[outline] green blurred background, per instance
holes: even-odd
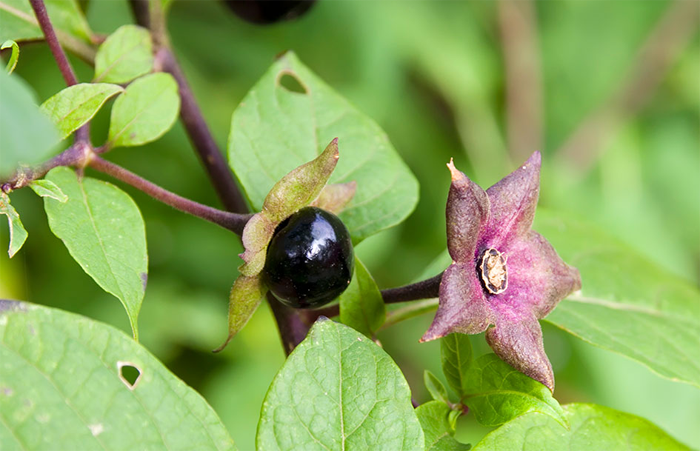
[[[225,148],[233,109],[280,52],[292,48],[311,69],[381,125],[421,183],[419,206],[405,223],[366,240],[356,249],[382,288],[411,282],[445,249],[444,204],[450,179],[444,164],[453,156],[458,167],[485,187],[498,180],[538,147],[544,154],[540,206],[576,215],[602,226],[659,265],[697,284],[700,279],[700,44],[696,25],[681,17],[700,13],[700,3],[690,0],[691,7],[668,1],[557,1],[500,3],[447,1],[354,1],[322,0],[297,22],[264,27],[247,24],[230,13],[220,1],[175,1],[168,18],[172,42],[218,143]],[[265,305],[221,355],[209,352],[225,337],[228,292],[239,264],[240,243],[235,235],[158,203],[126,186],[142,210],[146,222],[150,261],[149,283],[140,318],[141,341],[176,374],[204,395],[217,411],[242,450],[252,450],[259,411],[266,389],[284,358],[272,316]],[[700,447],[700,390],[665,380],[631,360],[593,347],[545,324],[545,344],[555,370],[559,402],[594,402],[646,417],[691,446]],[[70,257],[60,241],[49,232],[40,199],[26,189],[11,195],[30,235],[24,249],[12,260],[0,252],[0,298],[22,299],[82,314],[130,331],[126,316],[118,301],[101,290]],[[182,195],[212,205],[219,205],[180,124],[157,142],[144,147],[117,149],[108,158]],[[419,402],[429,399],[422,385],[423,368],[440,374],[438,343],[417,344],[431,316],[409,320],[378,337],[403,370]],[[30,82],[42,101],[62,88],[62,79],[44,44],[24,44],[16,72]],[[91,1],[87,15],[94,31],[107,34],[132,19],[126,1]],[[635,61],[651,35],[659,46],[657,64],[635,69]],[[457,434],[463,441],[475,441],[489,431],[466,417]],[[583,130],[581,152],[565,150],[582,123],[598,111],[602,120]],[[99,145],[106,136],[108,107],[94,120],[93,139]],[[542,108],[541,129],[536,112],[519,110],[511,101],[525,98]],[[665,57],[671,61],[657,83],[634,85],[636,79],[649,82]],[[81,81],[92,79],[92,69],[74,58]],[[481,334],[472,338],[478,353],[488,352]],[[7,247],[7,227],[0,227],[0,247]],[[665,33],[653,34],[661,20],[666,20]],[[526,125],[524,131],[513,130],[516,121]],[[615,93],[633,93],[622,101]]]

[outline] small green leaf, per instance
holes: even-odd
[[[49,180],[43,179],[32,181],[29,186],[35,193],[41,197],[46,197],[54,199],[62,203],[67,202],[68,198],[58,186],[54,183]]]
[[[187,450],[234,450],[235,446],[225,427],[214,411],[199,394],[180,380],[143,347],[115,328],[74,314],[26,303],[0,300],[0,426],[0,441],[3,450],[43,449],[48,450],[138,449]],[[134,379],[129,378],[129,370],[133,373]]]
[[[571,404],[564,406],[566,418],[571,426],[568,430],[548,416],[537,413],[527,414],[505,424],[489,434],[475,446],[474,451],[507,451],[536,450],[559,451],[620,450],[649,451],[689,451],[689,448],[673,439],[657,426],[642,418],[605,407],[591,404]]]
[[[4,70],[0,70],[0,124],[0,179],[7,177],[16,169],[19,163],[30,164],[39,163],[52,153],[59,141],[58,133],[51,122],[39,109],[35,94],[25,81],[15,74],[9,76]]]
[[[340,215],[356,243],[379,231],[397,224],[407,217],[415,207],[418,199],[418,183],[389,141],[387,135],[373,120],[361,113],[315,75],[293,53],[288,52],[276,61],[246,96],[234,112],[228,146],[230,164],[255,209],[260,209],[267,194],[275,183],[291,170],[316,157],[333,137],[339,137],[341,157],[329,183],[357,182],[357,190],[353,199]],[[304,93],[294,92],[284,87],[284,78],[294,78],[304,89]]]
[[[539,210],[534,225],[554,246],[565,261],[579,269],[583,283],[583,289],[561,302],[546,320],[588,342],[627,356],[641,362],[663,377],[700,386],[700,359],[689,357],[689,353],[700,348],[700,289],[692,284],[659,268],[618,240],[588,223]]]
[[[255,312],[266,294],[267,289],[262,282],[260,276],[248,277],[244,275],[240,275],[235,281],[230,293],[230,297],[228,319],[229,325],[228,336],[225,342],[213,352],[219,352],[224,349],[230,341],[246,324]]]
[[[267,195],[263,203],[262,209],[273,221],[278,222],[286,218],[301,208],[310,204],[321,192],[335,168],[339,158],[338,139],[334,138],[320,155],[312,160],[294,169],[275,184]]]
[[[89,48],[92,33],[86,20],[76,0],[45,0],[46,8],[52,24],[61,42],[71,47],[78,45]],[[0,0],[0,42],[7,40],[13,40],[17,41],[43,39],[44,37],[28,0]]]
[[[567,425],[563,410],[547,387],[517,371],[501,360],[494,354],[488,354],[477,358],[469,370],[465,389],[466,395],[464,401],[481,424],[488,426],[496,426],[502,424],[528,412],[538,412],[548,415],[563,424]]]
[[[171,75],[166,73],[156,73],[139,78],[129,85],[121,96],[115,101],[112,110],[108,142],[112,147],[127,146],[138,146],[156,140],[170,129],[177,118],[180,105],[180,100],[177,83]]]
[[[137,318],[144,295],[148,271],[148,262],[144,222],[138,207],[126,193],[111,184],[91,178],[78,179],[74,171],[63,166],[50,171],[46,179],[58,186],[68,198],[68,202],[62,203],[51,198],[44,198],[44,205],[52,232],[62,240],[77,263],[106,291],[120,299],[127,311],[135,338],[138,338]]]
[[[0,45],[0,50],[8,48],[11,48],[11,54],[7,64],[6,69],[7,73],[10,74],[14,71],[18,61],[20,50],[18,45],[15,41],[11,40],[7,40]]]
[[[450,422],[449,417],[453,411],[443,402],[435,400],[421,405],[416,409],[416,414],[419,420],[424,433],[426,451],[466,451],[470,449],[470,445],[461,443],[452,438],[455,432],[454,425]]]
[[[472,364],[473,353],[471,344],[468,335],[455,333],[445,336],[440,340],[442,369],[449,385],[458,395],[460,399],[466,394],[465,387],[467,380],[468,371]]]
[[[377,345],[351,328],[326,319],[317,321],[306,338],[291,354],[273,381],[264,401],[257,436],[257,448],[281,450],[303,449],[308,451],[355,449],[380,450],[423,450],[423,433],[411,403],[410,389],[399,369],[390,357]]]
[[[369,337],[372,338],[377,330],[382,326],[386,318],[386,308],[378,286],[366,268],[358,258],[356,258],[354,274],[350,284],[346,290],[339,298],[340,306],[340,321]]]
[[[424,372],[424,383],[428,391],[433,399],[437,401],[441,401],[447,405],[449,404],[449,398],[446,389],[444,385],[433,373],[426,369]]]
[[[245,251],[241,256],[245,263],[239,267],[239,271],[245,276],[252,277],[260,273],[264,266],[267,247],[274,233],[276,227],[278,223],[272,220],[266,212],[263,211],[256,214],[249,220],[244,229],[242,239]]]
[[[111,34],[99,48],[95,58],[95,82],[120,83],[126,83],[151,71],[153,67],[153,46],[149,31],[141,27],[133,25],[124,25]]]
[[[8,219],[9,232],[10,238],[8,253],[10,258],[11,258],[20,250],[27,238],[28,234],[21,221],[19,215],[11,204],[8,196],[4,193],[0,191],[0,215],[6,215]]]
[[[123,88],[117,85],[101,83],[97,84],[82,83],[65,88],[44,102],[41,106],[41,110],[48,115],[59,131],[61,140],[65,138],[84,124],[91,120],[108,99],[119,93],[124,92]]]

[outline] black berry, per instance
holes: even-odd
[[[271,24],[280,21],[287,20],[291,20],[302,15],[314,4],[315,0],[287,0],[283,1],[269,0],[225,0],[226,5],[239,17],[249,22],[259,24]]]
[[[354,263],[353,248],[349,232],[340,219],[333,214],[316,207],[305,207],[292,215],[279,225],[268,247],[263,277],[272,294],[283,303],[295,308],[314,308],[322,306],[339,296],[348,286],[352,278]]]

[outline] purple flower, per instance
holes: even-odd
[[[540,235],[531,229],[539,194],[541,155],[536,151],[524,165],[485,191],[454,167],[452,162],[447,165],[453,177],[446,208],[448,249],[454,263],[444,272],[439,291],[439,306],[433,323],[420,341],[430,341],[452,333],[476,334],[485,331],[487,341],[497,355],[519,371],[554,390],[554,379],[551,365],[545,353],[539,319],[544,317],[565,297],[582,286],[578,270],[565,264],[550,244]]]

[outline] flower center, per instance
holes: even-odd
[[[485,287],[491,294],[499,294],[504,292],[507,288],[508,280],[507,276],[506,257],[496,249],[490,248],[483,253],[480,266],[481,277]]]

